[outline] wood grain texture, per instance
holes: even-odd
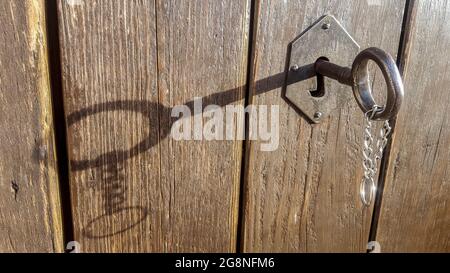
[[[397,121],[392,146],[376,239],[381,245],[381,252],[450,252],[450,206],[449,202],[450,190],[450,124],[448,111],[450,104],[450,62],[448,56],[450,40],[450,27],[448,23],[450,16],[450,3],[446,1],[426,1],[418,0],[415,5],[416,13],[412,20],[412,35],[409,39],[409,52],[405,66],[405,100]]]
[[[192,109],[192,98],[202,97],[205,108],[208,104],[227,105],[244,105],[248,54],[250,7],[250,1],[218,1],[214,0],[202,1],[172,1],[157,1],[158,23],[158,63],[160,103],[167,107],[186,104]],[[163,224],[169,232],[164,236],[168,251],[221,252],[232,252],[236,251],[240,177],[243,141],[190,141],[184,142],[174,141],[170,138],[161,138],[161,183],[164,194],[164,207],[171,208],[165,212]],[[170,113],[166,111],[160,111],[162,131],[168,130]],[[241,114],[235,117],[241,121],[245,117]]]
[[[0,1],[0,23],[2,30],[0,34],[0,168],[0,252],[63,252],[61,215],[54,143],[53,122],[49,79],[45,25],[45,17],[44,0],[28,1]]]
[[[243,235],[243,251],[248,252],[365,252],[368,239],[372,209],[363,207],[359,195],[359,186],[362,176],[362,155],[363,115],[353,99],[335,111],[319,125],[311,125],[282,99],[282,88],[277,88],[271,92],[252,97],[252,103],[256,105],[269,104],[280,106],[280,141],[279,150],[272,152],[260,152],[260,141],[249,142],[248,161],[248,170],[246,175]],[[256,3],[254,51],[252,62],[252,80],[251,95],[259,94],[262,86],[271,84],[271,76],[285,72],[288,46],[299,34],[324,14],[334,15],[363,49],[372,46],[380,47],[395,56],[398,49],[405,1],[267,1],[261,0]],[[371,74],[376,90],[382,90],[380,72],[372,69]]]
[[[237,217],[242,141],[176,141],[168,136],[172,125],[171,107],[185,104],[191,109],[193,97],[205,97],[207,102],[222,105],[232,103],[243,104],[246,77],[249,12],[249,1],[137,1],[121,0],[117,1],[80,1],[75,5],[68,1],[59,1],[59,11],[64,95],[67,114],[71,193],[75,230],[75,239],[79,241],[83,252],[230,252],[236,249]]]

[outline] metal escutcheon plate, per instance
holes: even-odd
[[[342,84],[334,80],[330,79],[324,78],[324,94],[319,97],[311,95],[311,91],[317,90],[317,78],[315,74],[313,65],[319,57],[325,57],[331,62],[344,66],[350,67],[355,57],[359,51],[359,46],[334,17],[330,15],[326,15],[320,19],[304,32],[292,43],[289,69],[287,82],[296,82],[287,85],[285,97],[314,123],[319,123],[340,105],[342,105],[353,99],[352,91],[351,87]]]

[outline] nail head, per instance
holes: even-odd
[[[322,29],[326,30],[330,28],[331,24],[329,23],[325,23],[322,25]]]

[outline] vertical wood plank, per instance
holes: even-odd
[[[226,105],[244,105],[247,66],[250,1],[219,1],[213,0],[201,1],[157,0],[158,24],[158,52],[159,100],[167,109],[179,105],[187,104],[192,111],[194,97],[203,97],[203,108],[209,104]],[[161,182],[164,205],[167,209],[162,219],[164,229],[170,231],[165,234],[164,241],[168,246],[168,251],[195,251],[232,252],[236,251],[240,177],[243,144],[241,140],[229,141],[175,141],[170,138],[161,137]],[[161,132],[170,130],[170,111],[161,110]],[[243,120],[242,114],[236,118]]]
[[[450,16],[450,3],[446,1],[420,1],[415,2],[416,7],[412,19],[410,43],[405,66],[405,100],[397,120],[387,173],[376,239],[380,243],[382,252],[448,252],[450,248],[450,205],[447,200],[450,193],[450,124],[448,111],[450,103],[450,62],[447,55],[450,42],[450,27],[448,23]]]
[[[38,0],[26,1],[0,1],[0,24],[2,28],[0,35],[0,180],[0,252],[63,252],[63,245],[60,202],[54,145],[53,121],[48,66],[44,1]]]
[[[359,186],[362,176],[362,151],[363,115],[354,100],[336,110],[319,125],[311,125],[282,99],[282,89],[278,88],[262,95],[259,89],[272,83],[271,76],[285,72],[288,46],[299,34],[324,14],[330,14],[335,16],[363,49],[372,46],[380,47],[395,57],[398,49],[405,1],[262,1],[257,1],[255,24],[256,29],[252,65],[252,103],[256,105],[280,105],[280,141],[279,150],[272,152],[260,152],[260,141],[250,141],[245,192],[245,208],[243,232],[243,250],[247,252],[326,252],[331,251],[364,252],[368,241],[372,209],[364,207],[359,198]],[[379,70],[372,70],[371,74],[376,90],[383,90]]]
[[[165,252],[198,251],[225,252],[234,251],[236,240],[238,199],[242,141],[174,141],[169,135],[172,124],[171,111],[173,106],[187,104],[191,109],[194,97],[208,96],[207,102],[222,105],[234,102],[242,105],[246,73],[249,8],[248,1],[136,1],[123,0],[119,1],[59,1],[59,11],[64,95],[67,114],[71,186],[76,239],[81,243],[82,251],[123,252]]]
[[[151,251],[159,248],[161,230],[159,229],[160,209],[159,183],[160,155],[158,148],[149,149],[158,141],[158,95],[157,91],[155,6],[153,1],[61,1],[57,3],[60,22],[60,34],[62,81],[67,122],[68,151],[70,162],[69,174],[75,238],[81,245],[81,252],[90,252]]]

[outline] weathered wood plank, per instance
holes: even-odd
[[[0,38],[0,183],[0,252],[63,252],[63,241],[58,182],[54,144],[53,123],[47,52],[44,0],[30,1],[0,1],[0,23],[1,27]]]
[[[246,73],[249,8],[249,1],[122,1],[76,1],[59,1],[59,16],[61,23],[61,37],[63,84],[68,126],[68,135],[75,237],[81,244],[82,251],[130,252],[143,251],[173,252],[186,251],[203,251],[221,252],[234,251],[236,242],[238,199],[242,141],[176,141],[168,136],[172,125],[171,108],[186,103],[191,109],[193,98],[218,94],[209,98],[207,102],[223,105],[232,102],[243,104]]]
[[[450,206],[448,199],[450,192],[450,120],[448,112],[450,104],[450,61],[447,55],[450,38],[450,26],[448,22],[450,15],[450,3],[446,1],[424,1],[420,0],[415,3],[415,15],[412,20],[412,28],[404,78],[405,88],[405,100],[397,120],[387,173],[376,239],[380,243],[382,252],[450,252]]]
[[[226,105],[244,105],[249,36],[250,1],[218,1],[214,0],[202,1],[173,1],[157,1],[158,23],[158,46],[159,100],[166,107],[187,104],[192,109],[194,97],[203,97],[203,108],[209,104]],[[243,144],[241,140],[229,141],[174,141],[170,138],[161,138],[161,183],[164,195],[164,207],[168,208],[162,218],[164,230],[169,230],[164,239],[169,251],[195,251],[232,252],[236,251],[240,177]],[[170,112],[163,110],[161,114],[161,132],[167,131],[170,127]],[[242,114],[237,118],[243,120]]]
[[[372,209],[363,207],[359,195],[359,186],[362,175],[362,152],[363,114],[353,100],[333,112],[331,116],[318,125],[311,125],[282,99],[282,89],[278,88],[269,93],[261,94],[260,88],[271,83],[271,76],[286,71],[286,58],[289,44],[305,29],[324,14],[334,15],[355,39],[363,49],[372,46],[380,47],[395,56],[398,49],[405,1],[296,1],[257,1],[255,22],[256,28],[252,66],[252,103],[256,105],[271,104],[280,106],[280,141],[279,150],[272,152],[260,152],[260,141],[249,142],[248,171],[245,190],[245,208],[243,234],[243,250],[247,252],[268,252],[272,251],[315,252],[329,251],[364,252],[368,240]],[[378,70],[372,70],[371,74],[377,91],[382,86]]]

